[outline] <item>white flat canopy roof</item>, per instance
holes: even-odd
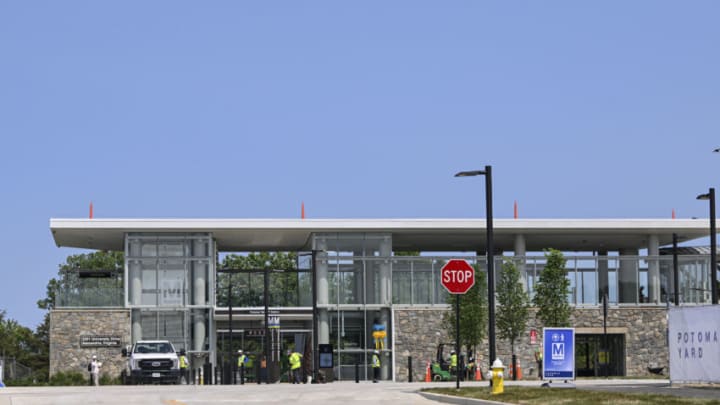
[[[314,233],[354,232],[392,233],[394,250],[445,251],[484,251],[486,242],[486,219],[104,219],[50,219],[50,226],[56,246],[105,250],[124,251],[124,233],[134,232],[163,233],[209,232],[214,235],[219,251],[297,251],[310,249],[310,236]],[[494,243],[497,250],[514,251],[515,235],[522,234],[525,238],[527,251],[537,251],[547,248],[554,248],[565,251],[614,251],[625,248],[646,249],[649,235],[658,235],[660,246],[672,244],[672,234],[677,233],[679,242],[709,236],[709,221],[705,219],[494,219]]]

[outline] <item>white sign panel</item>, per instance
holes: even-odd
[[[720,329],[720,306],[687,307],[671,307],[669,314],[669,342],[670,376],[671,382],[720,382]]]
[[[181,271],[166,271],[161,275],[160,286],[160,305],[165,306],[183,306],[184,280],[184,273]]]

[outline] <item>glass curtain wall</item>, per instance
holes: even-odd
[[[339,234],[314,234],[314,248],[322,251],[318,275],[318,283],[320,290],[325,284],[328,298],[319,290],[320,325],[327,324],[328,328],[324,337],[324,327],[320,327],[319,343],[329,343],[333,345],[335,357],[335,377],[342,380],[353,380],[357,369],[359,379],[365,380],[373,378],[370,364],[373,350],[377,349],[381,352],[382,379],[392,379],[392,353],[390,305],[392,298],[391,254],[392,242],[390,234]]]
[[[132,340],[153,339],[171,340],[178,350],[184,349],[191,353],[202,354],[214,353],[214,333],[212,323],[214,298],[215,256],[215,247],[210,234],[155,234],[131,233],[126,235],[126,306],[132,310]]]
[[[609,303],[615,305],[659,305],[674,300],[673,265],[672,256],[611,256],[565,256],[567,277],[570,283],[570,290],[566,298],[570,304],[580,306],[600,305],[603,292],[607,290]],[[397,256],[392,258],[392,305],[445,305],[447,293],[438,280],[440,269],[450,257],[415,257]],[[710,260],[707,255],[684,255],[678,257],[679,289],[681,304],[706,304],[710,302],[710,281],[709,274]],[[502,269],[502,260],[512,260],[518,264],[523,264],[525,282],[532,299],[539,276],[546,264],[545,256],[496,256],[496,272]],[[486,259],[482,257],[455,257],[472,261],[476,260],[480,271],[486,271]]]
[[[673,262],[671,256],[566,256],[566,268],[571,287],[567,300],[574,305],[595,305],[600,303],[603,290],[606,283],[610,304],[622,305],[663,304],[673,300]],[[679,290],[681,303],[692,304],[710,303],[709,257],[701,255],[689,256],[678,256]],[[513,260],[525,260],[526,280],[531,298],[535,290],[534,286],[546,264],[544,256],[527,256],[523,258],[514,257]],[[657,273],[655,286],[653,282],[652,272],[655,267]],[[660,291],[654,292],[658,287]]]

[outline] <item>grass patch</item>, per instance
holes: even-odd
[[[458,389],[452,388],[438,388],[424,389],[423,391],[433,393],[494,401],[514,404],[533,405],[548,405],[553,404],[572,405],[577,404],[586,405],[593,404],[616,405],[684,405],[688,404],[699,405],[720,405],[720,399],[684,398],[667,395],[632,393],[626,393],[602,391],[593,391],[582,389],[556,388],[541,388],[506,386],[503,394],[491,395],[489,387],[471,387]]]

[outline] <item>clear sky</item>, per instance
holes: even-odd
[[[674,208],[680,218],[708,217],[708,204],[694,197],[720,184],[720,154],[710,152],[720,144],[720,1],[216,1],[6,1],[0,2],[0,136],[2,141],[0,219],[3,264],[0,268],[0,310],[32,329],[43,319],[35,301],[44,297],[46,284],[67,256],[82,251],[55,247],[49,228],[49,218],[85,218],[92,200],[96,217],[296,218],[303,200],[310,218],[485,217],[483,178],[455,179],[453,173],[493,165],[495,217],[512,218],[515,199],[524,218],[669,218]]]

